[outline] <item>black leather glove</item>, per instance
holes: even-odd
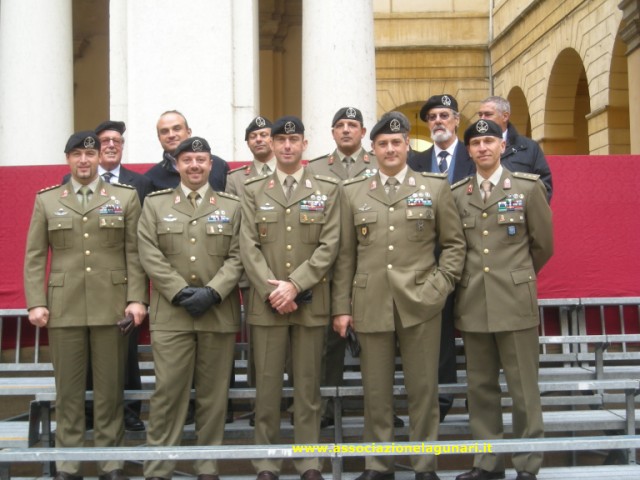
[[[221,303],[221,297],[216,291],[209,287],[195,288],[196,292],[192,295],[179,303],[184,307],[192,317],[197,317],[201,316],[214,305]]]
[[[177,306],[181,305],[182,301],[183,301],[195,294],[198,289],[197,287],[192,287],[188,286],[179,291],[174,297],[171,301],[172,305]]]

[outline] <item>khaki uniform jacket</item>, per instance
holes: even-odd
[[[341,211],[341,241],[340,252],[335,265],[332,314],[353,314],[355,330],[368,333],[394,331],[394,302],[405,329],[439,317],[445,301],[461,274],[465,253],[465,244],[461,226],[446,176],[441,174],[417,173],[409,169],[402,185],[397,189],[395,202],[390,201],[378,173],[370,178],[361,177],[344,183]],[[434,255],[435,244],[441,244],[442,250],[438,265]]]
[[[545,187],[535,174],[513,173],[504,168],[499,184],[494,187],[486,205],[483,200],[474,175],[452,186],[454,196],[461,219],[468,247],[466,260],[460,284],[457,290],[454,314],[456,328],[462,331],[483,333],[520,330],[536,326],[539,322],[536,275],[553,254],[553,239],[551,211],[547,202]]]
[[[210,186],[195,212],[180,187],[161,191],[150,194],[145,201],[138,232],[140,256],[144,268],[152,281],[152,295],[150,309],[150,330],[230,332],[238,331],[240,323],[239,296],[237,285],[242,272],[239,250],[238,235],[241,217],[240,204],[237,197],[212,190]],[[193,318],[184,307],[171,305],[171,301],[178,292],[188,286],[200,287],[208,286],[215,290],[223,299],[221,304],[214,306],[201,317]]]
[[[48,307],[50,314],[48,328],[111,325],[122,319],[128,301],[148,303],[148,282],[140,263],[138,255],[136,230],[141,208],[135,188],[116,184],[109,184],[100,180],[87,206],[83,209],[70,183],[42,191],[37,194],[27,240],[24,270],[24,286],[28,309],[39,306]],[[52,255],[46,295],[44,288],[48,253]]]
[[[224,190],[228,193],[241,197],[243,193],[245,181],[253,177],[260,175],[262,173],[257,171],[253,161],[251,163],[245,166],[234,169],[228,172],[227,177],[226,189]]]
[[[310,161],[307,168],[315,174],[336,178],[340,180],[345,180],[363,175],[371,176],[377,171],[378,165],[377,158],[372,154],[367,153],[363,148],[348,173],[341,160],[336,149],[332,154],[319,157]]]
[[[305,169],[300,182],[288,202],[275,172],[269,176],[254,177],[246,182],[244,195],[242,199],[243,219],[240,238],[242,260],[251,285],[251,295],[248,323],[257,325],[279,325],[296,324],[308,326],[326,326],[330,310],[329,279],[327,275],[336,258],[340,234],[339,213],[339,193],[338,183],[335,179],[312,174]],[[298,310],[288,315],[273,313],[270,306],[265,303],[275,286],[268,284],[267,279],[290,280],[302,291],[312,289],[312,303],[299,306]]]

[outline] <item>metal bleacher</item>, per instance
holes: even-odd
[[[619,450],[624,452],[625,465],[604,465],[588,468],[575,465],[543,469],[542,479],[565,478],[640,478],[640,468],[636,463],[636,451],[640,446],[638,431],[637,402],[640,396],[640,297],[624,298],[540,299],[540,385],[544,414],[545,430],[551,438],[531,440],[508,439],[492,443],[495,452],[538,451],[602,451]],[[170,457],[175,459],[218,458],[230,461],[268,456],[287,458],[310,455],[293,451],[293,445],[271,446],[252,445],[253,431],[246,418],[239,418],[225,429],[225,441],[234,445],[203,447],[152,448],[144,446],[144,432],[127,432],[127,441],[132,445],[125,448],[106,448],[56,449],[51,447],[54,428],[55,387],[52,368],[40,339],[40,331],[30,326],[24,310],[0,310],[0,339],[11,332],[16,338],[12,349],[0,346],[0,402],[16,399],[24,403],[22,413],[3,417],[0,424],[0,474],[4,478],[9,476],[11,463],[45,464],[44,473],[48,473],[48,462],[64,459],[88,460],[107,459],[145,460]],[[361,439],[363,420],[357,407],[363,396],[356,359],[349,359],[343,387],[322,387],[322,397],[333,397],[336,404],[336,426],[322,430],[322,446],[334,448],[328,454],[312,454],[329,458],[332,466],[330,478],[351,480],[356,473],[343,471],[343,461],[350,456],[366,456],[366,451],[351,455],[346,446],[358,446]],[[440,444],[460,447],[469,442],[468,416],[464,408],[466,377],[462,342],[458,338],[460,367],[457,384],[440,385],[440,391],[455,394],[454,410],[440,426]],[[236,385],[228,395],[236,401],[248,403],[255,397],[255,390],[246,387],[246,362],[242,352],[247,343],[240,341]],[[146,360],[140,365],[149,375],[143,376],[143,391],[125,391],[125,398],[148,401],[154,389],[153,363]],[[511,432],[510,399],[506,393],[503,398],[505,431]],[[398,369],[394,394],[401,400],[405,395],[402,372]],[[396,429],[397,445],[407,445],[408,426]],[[282,425],[283,440],[292,440],[292,428],[289,421],[283,418]],[[438,472],[442,480],[453,479],[457,470]],[[194,440],[193,427],[185,427],[184,440]],[[93,436],[90,430],[87,435],[88,446]],[[285,389],[284,396],[292,395],[292,389]],[[345,416],[340,416],[340,406],[344,406]],[[146,344],[140,351],[149,352]]]

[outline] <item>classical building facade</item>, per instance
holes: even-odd
[[[286,114],[301,115],[307,128],[309,158],[331,150],[330,122],[335,110],[351,104],[363,110],[368,128],[384,111],[402,110],[413,123],[412,135],[420,150],[430,138],[426,126],[416,115],[425,99],[434,94],[451,93],[459,100],[463,129],[474,117],[481,99],[495,93],[511,100],[513,122],[519,130],[540,142],[547,154],[611,154],[640,153],[640,135],[631,135],[640,125],[640,31],[640,0],[360,0],[153,0],[0,0],[0,165],[49,164],[60,162],[61,147],[72,130],[92,128],[107,117],[127,121],[127,162],[152,164],[161,158],[155,131],[156,118],[165,110],[178,109],[186,115],[194,133],[210,140],[217,153],[230,161],[250,158],[243,140],[245,125],[258,113],[273,118]],[[23,143],[13,141],[26,135],[38,138],[38,147],[25,159]]]

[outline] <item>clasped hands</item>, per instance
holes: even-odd
[[[199,317],[203,315],[213,306],[221,303],[221,297],[215,290],[208,286],[202,287],[192,287],[188,286],[179,291],[174,297],[171,302],[174,306],[183,306],[192,317]]]

